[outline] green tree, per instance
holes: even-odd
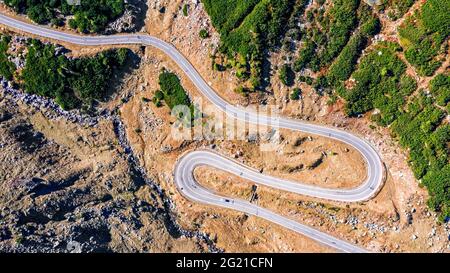
[[[205,39],[209,37],[209,34],[207,30],[205,29],[201,29],[199,33],[199,36],[203,39]]]

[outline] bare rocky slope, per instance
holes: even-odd
[[[120,120],[112,115],[93,122],[89,125],[69,121],[65,118],[47,118],[53,114],[53,110],[44,108],[37,109],[13,98],[11,90],[1,89],[0,96],[0,194],[0,252],[69,252],[73,251],[94,252],[128,252],[132,251],[145,252],[173,252],[182,251],[193,252],[215,250],[205,235],[183,231],[172,218],[169,201],[165,198],[165,193],[156,187],[138,166],[123,134]]]

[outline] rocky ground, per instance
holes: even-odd
[[[188,231],[180,228],[171,211],[172,203],[164,191],[149,178],[136,159],[125,135],[123,125],[119,117],[106,110],[94,118],[74,112],[65,112],[51,101],[16,90],[4,83],[0,90],[0,176],[0,252],[109,252],[188,252],[219,251],[205,234],[197,231]]]
[[[144,1],[138,0],[126,0],[125,3],[125,10],[123,14],[119,17],[107,25],[103,32],[105,34],[125,33],[130,32],[140,31],[144,25],[145,17],[147,10],[147,6]],[[66,16],[61,13],[57,13],[57,17],[64,20],[65,24],[58,28],[61,30],[72,31],[74,30],[70,29],[67,23],[68,19],[71,19],[71,16]],[[11,14],[15,14],[13,10],[1,1],[0,2],[0,11]]]

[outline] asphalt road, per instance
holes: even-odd
[[[0,24],[39,36],[80,45],[97,46],[104,45],[137,44],[156,47],[173,59],[186,74],[204,96],[218,108],[234,118],[255,124],[270,124],[274,127],[289,129],[326,137],[340,141],[350,145],[360,152],[365,161],[367,169],[367,179],[358,187],[351,189],[328,189],[307,185],[262,174],[228,158],[206,150],[190,152],[179,159],[174,171],[174,179],[177,187],[183,196],[189,199],[200,203],[232,209],[260,217],[290,229],[344,252],[366,252],[361,248],[304,225],[243,200],[226,198],[216,194],[198,184],[193,175],[195,167],[206,165],[232,173],[259,184],[282,190],[309,196],[336,201],[349,202],[355,202],[368,200],[376,194],[383,182],[383,164],[378,154],[368,142],[348,132],[291,119],[280,117],[262,116],[237,106],[230,105],[213,90],[184,56],[172,45],[157,38],[144,34],[133,34],[102,36],[84,36],[62,32],[39,26],[14,19],[0,13]]]

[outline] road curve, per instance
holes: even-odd
[[[173,45],[147,34],[134,34],[103,36],[85,36],[67,33],[28,23],[0,14],[0,24],[35,35],[43,37],[80,45],[92,46],[109,45],[138,44],[156,47],[173,59],[186,74],[204,96],[212,103],[227,114],[237,119],[255,124],[270,124],[274,127],[294,130],[330,138],[343,142],[353,147],[360,152],[366,162],[367,170],[367,178],[361,186],[351,189],[328,189],[307,185],[262,174],[239,163],[210,151],[195,151],[182,156],[175,167],[174,178],[177,187],[183,196],[191,200],[205,204],[229,208],[260,217],[288,228],[344,252],[365,252],[365,250],[356,246],[301,224],[243,200],[224,198],[199,185],[192,172],[199,166],[206,165],[226,171],[250,180],[256,183],[278,189],[318,198],[346,202],[355,202],[368,200],[376,194],[383,182],[383,164],[378,154],[368,142],[347,132],[278,116],[262,116],[236,106],[230,105],[210,87],[190,63]]]

